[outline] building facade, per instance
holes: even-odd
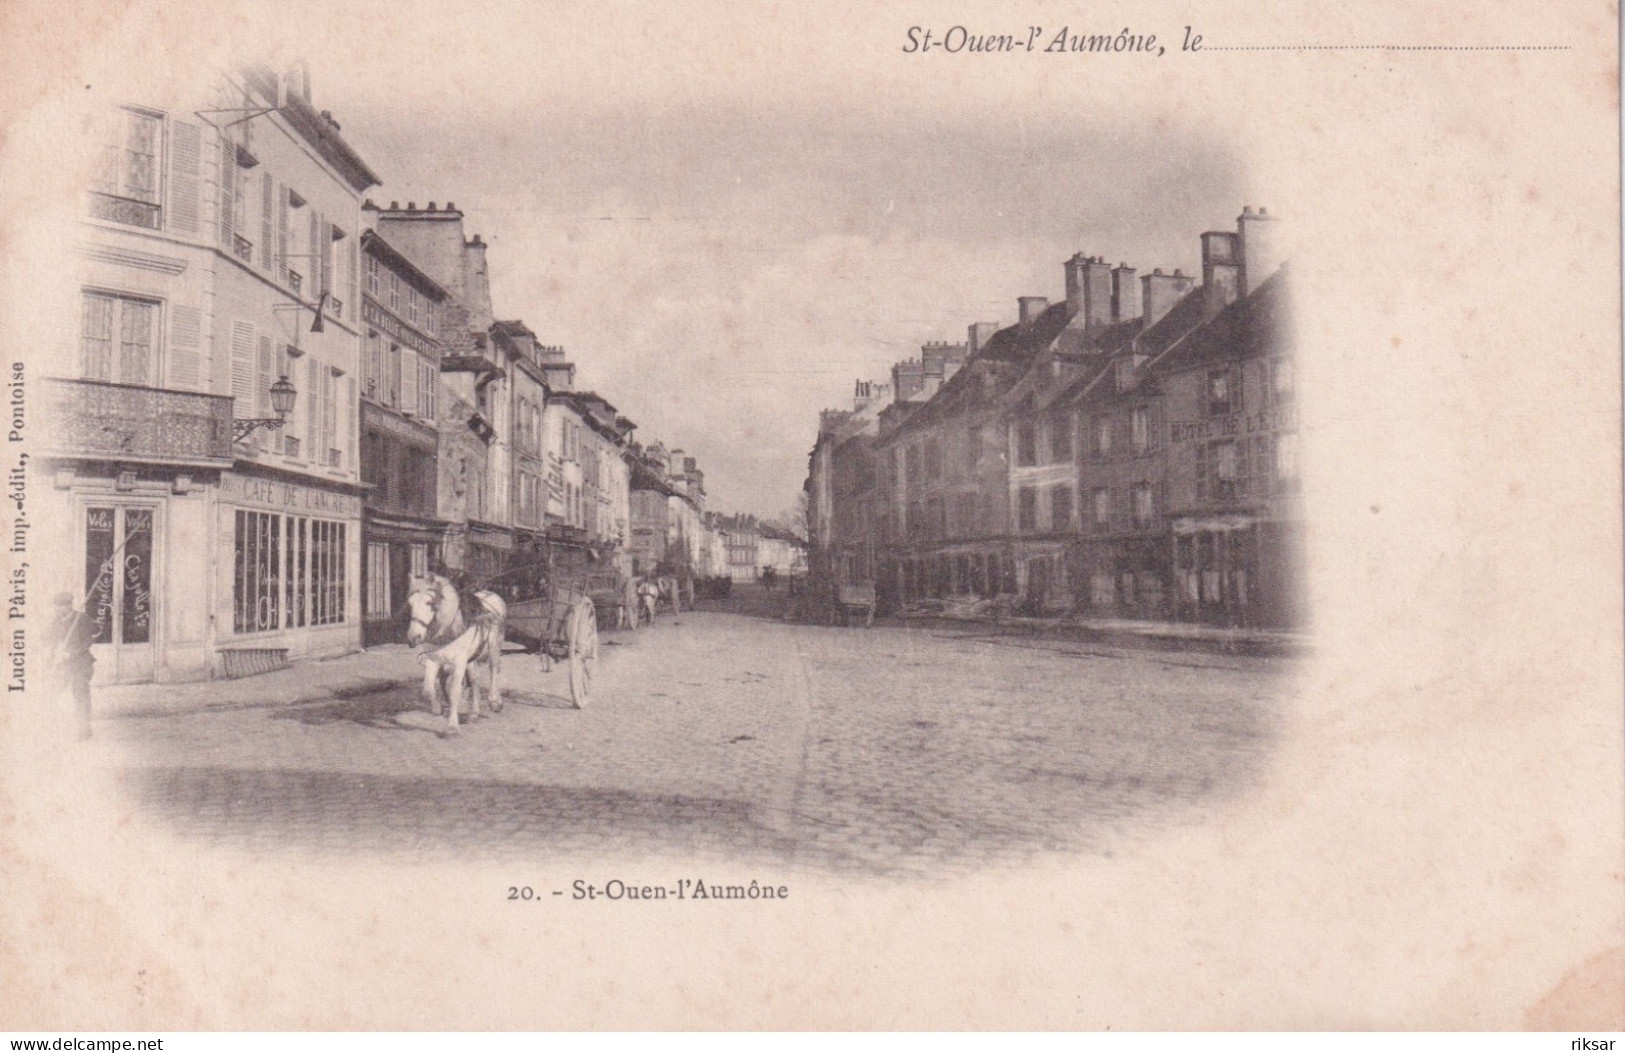
[[[406,628],[406,601],[411,577],[425,575],[442,562],[451,521],[442,518],[439,494],[440,418],[446,407],[440,379],[443,348],[438,337],[448,293],[373,230],[362,233],[363,276],[361,285],[362,363],[360,391],[362,480],[369,488],[364,500],[364,558],[362,568],[364,644],[403,641]]]
[[[47,449],[60,521],[74,525],[57,541],[84,575],[64,584],[81,598],[94,627],[99,681],[192,680],[272,667],[294,657],[339,653],[360,646],[360,556],[362,517],[356,386],[359,363],[358,274],[361,194],[379,180],[342,137],[338,123],[312,105],[308,75],[298,67],[279,72],[258,68],[222,72],[201,97],[111,106],[102,115],[100,161],[87,197],[79,323],[57,357],[61,373],[47,386],[48,417],[59,423]]]

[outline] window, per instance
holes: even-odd
[[[1132,391],[1136,385],[1135,364],[1133,358],[1124,358],[1117,361],[1114,366],[1115,374],[1114,378],[1116,391],[1121,394]]]
[[[433,299],[429,297],[424,304],[424,329],[429,335],[438,337],[438,327],[439,315],[438,306]]]
[[[1016,434],[1017,456],[1017,465],[1022,466],[1032,466],[1037,463],[1036,440],[1036,427],[1031,421],[1023,421],[1017,425]]]
[[[402,350],[399,345],[391,344],[388,355],[386,384],[382,400],[386,406],[400,408],[403,376]]]
[[[1136,526],[1147,526],[1153,521],[1154,513],[1153,491],[1150,484],[1142,483],[1135,486],[1133,493],[1133,519]]]
[[[1073,451],[1071,418],[1069,414],[1057,412],[1051,415],[1049,424],[1051,455],[1051,462],[1064,462],[1072,459]]]
[[[1093,520],[1098,525],[1104,525],[1109,523],[1111,518],[1111,508],[1110,491],[1103,487],[1093,489],[1092,496]]]
[[[1209,372],[1207,379],[1207,415],[1213,416],[1227,415],[1240,409],[1240,403],[1237,379],[1231,369]]]
[[[369,331],[366,336],[366,345],[364,369],[364,391],[367,397],[376,400],[382,400],[384,383],[384,370],[382,340],[377,331]]]
[[[1290,358],[1278,358],[1265,361],[1266,395],[1271,404],[1279,404],[1291,401],[1294,393],[1295,381],[1293,362]]]
[[[968,430],[966,451],[967,455],[966,464],[967,470],[973,472],[978,466],[982,451],[982,430],[980,426],[971,426]]]
[[[391,311],[399,313],[401,306],[401,281],[399,275],[391,271],[388,277],[388,305]]]
[[[911,445],[906,449],[905,454],[906,482],[911,485],[917,485],[921,477],[920,465],[921,459],[921,453],[919,445]]]
[[[80,372],[85,379],[109,381],[117,383],[156,386],[159,381],[156,356],[157,344],[158,305],[153,302],[87,291],[82,298],[81,353]]]
[[[928,480],[936,480],[941,478],[943,471],[943,462],[941,444],[936,438],[928,439],[924,447],[925,475]]]
[[[154,511],[149,508],[111,506],[86,508],[84,561],[85,599],[84,614],[89,623],[93,644],[144,644],[150,642],[153,609],[152,564]]]
[[[1072,523],[1073,509],[1073,496],[1071,487],[1066,485],[1058,485],[1051,490],[1051,508],[1052,530],[1059,532],[1070,529]]]
[[[97,168],[92,185],[92,215],[96,218],[152,229],[161,227],[160,159],[163,122],[158,114],[121,108],[103,129]]]
[[[1130,420],[1131,424],[1131,445],[1135,453],[1145,453],[1151,448],[1150,433],[1150,410],[1146,407],[1136,407],[1131,412]]]
[[[391,614],[389,560],[389,546],[383,543],[372,542],[367,545],[367,566],[368,578],[366,594],[366,616],[370,619],[386,618]]]
[[[1298,438],[1296,433],[1278,433],[1274,439],[1274,474],[1276,479],[1283,482],[1296,480],[1298,476]]]
[[[1018,526],[1021,531],[1034,531],[1037,527],[1037,489],[1032,487],[1022,487],[1018,494]]]
[[[376,299],[380,296],[380,269],[378,257],[369,254],[366,258],[365,271],[366,291]]]
[[[1208,445],[1206,450],[1209,479],[1207,496],[1221,500],[1234,499],[1237,495],[1237,484],[1240,474],[1237,445],[1233,440]]]
[[[417,413],[419,417],[428,422],[433,422],[436,418],[436,402],[438,371],[434,365],[420,362],[417,365],[420,370],[418,388],[418,400]]]
[[[420,295],[415,286],[407,286],[407,320],[414,325],[418,324],[420,316]]]
[[[415,576],[421,577],[429,575],[429,545],[424,542],[416,542],[411,544],[410,553],[410,573]]]
[[[1094,418],[1092,430],[1093,440],[1093,452],[1098,456],[1104,456],[1109,455],[1112,449],[1112,422],[1110,417],[1105,415]]]

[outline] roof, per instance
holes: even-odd
[[[283,104],[277,111],[300,136],[357,191],[365,191],[373,186],[381,185],[382,181],[342,137],[336,124],[313,108],[298,92],[290,91],[285,93]],[[258,67],[244,71],[244,76],[273,106],[278,100],[278,75],[269,69]]]
[[[362,232],[361,245],[363,250],[376,256],[401,273],[421,289],[437,300],[450,300],[450,292],[414,264],[409,258],[375,230],[369,229]]]
[[[995,332],[938,391],[891,434],[898,434],[931,424],[962,410],[988,405],[1002,392],[1017,382],[1023,374],[1020,369],[1057,340],[1075,314],[1074,306],[1063,300],[1049,306],[1027,325],[1008,326]],[[980,377],[994,376],[993,391]]]
[[[1170,348],[1161,359],[1152,363],[1158,372],[1170,372],[1198,366],[1207,361],[1230,360],[1246,356],[1279,353],[1287,350],[1289,269],[1283,266],[1249,295],[1230,304],[1183,342]]]

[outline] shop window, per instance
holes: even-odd
[[[384,543],[372,542],[367,545],[367,567],[368,577],[366,597],[366,613],[368,618],[373,620],[386,619],[391,615],[390,586],[389,546]]]
[[[235,520],[233,606],[233,632],[240,633],[266,632],[284,628],[343,623],[347,614],[346,563],[346,523],[238,509]]]

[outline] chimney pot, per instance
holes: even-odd
[[[407,211],[416,211],[416,203],[409,200],[407,207]]]
[[[455,211],[455,207],[454,203],[448,200],[446,204],[446,211]]]
[[[435,202],[431,201],[427,205],[427,210],[432,212],[437,210]]]
[[[1261,205],[1257,213],[1261,216],[1267,215],[1267,208],[1262,206]]]
[[[1246,215],[1251,215],[1253,211],[1251,205],[1244,205],[1243,214]]]
[[[398,200],[392,200],[390,204],[390,210],[395,211],[399,210],[400,206]]]

